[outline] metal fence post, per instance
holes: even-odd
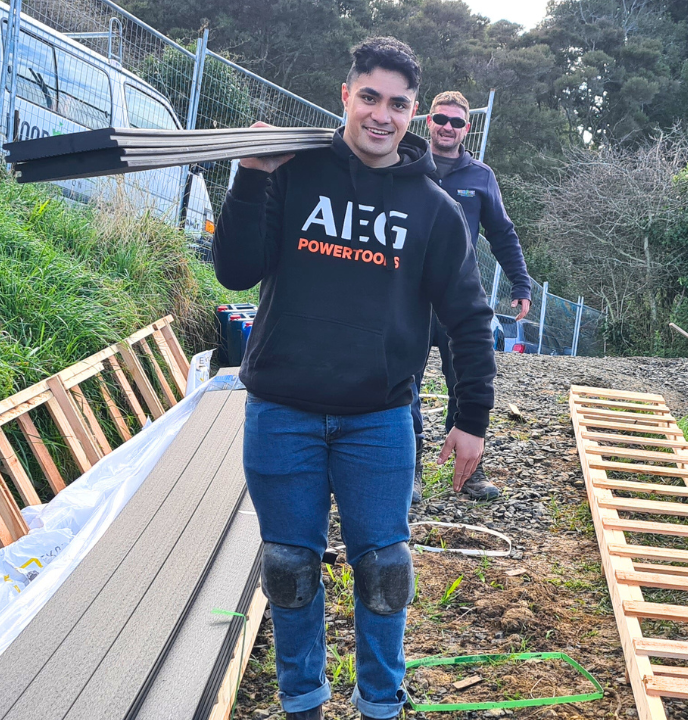
[[[584,300],[583,296],[579,296],[578,300],[572,346],[572,356],[576,357],[577,353],[581,325],[583,308],[584,308]]]
[[[499,283],[501,278],[502,269],[499,263],[495,261],[495,268],[492,289],[489,303],[492,310],[494,311],[497,304]]]
[[[542,346],[544,326],[547,302],[548,288],[548,281],[543,282],[542,299],[540,317],[539,334],[538,351],[538,355],[540,355]]]
[[[17,86],[17,73],[18,71],[16,58],[17,54],[17,48],[20,41],[21,10],[22,0],[16,0],[15,5],[15,19],[13,31],[12,50],[12,69],[10,83],[8,118],[7,140],[11,142],[14,138],[14,116]]]
[[[194,70],[190,92],[186,123],[186,130],[195,130],[200,98],[204,68],[207,51],[209,29],[204,29],[202,37],[197,39],[196,52],[194,64]],[[180,195],[178,211],[178,225],[183,221],[186,202],[186,189],[189,173],[189,166],[185,164],[182,168],[180,180]]]
[[[487,140],[489,131],[495,93],[495,89],[491,89],[489,95],[488,104],[486,110],[486,114],[482,140],[478,156],[478,160],[482,162],[484,158]]]
[[[10,0],[10,4],[6,34],[4,39],[3,48],[2,68],[0,72],[0,134],[2,137],[3,144],[7,141],[10,124],[8,115],[7,122],[5,122],[5,95],[7,84],[7,77],[9,70],[10,57],[14,54],[14,30],[17,0]]]

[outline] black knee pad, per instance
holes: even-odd
[[[263,592],[272,604],[283,608],[294,609],[303,607],[312,601],[316,594],[321,580],[321,561],[317,554],[308,548],[271,543],[265,543],[262,561],[261,576]]]
[[[414,573],[411,553],[407,542],[400,542],[375,551],[371,551],[362,557],[355,569],[354,576],[358,595],[365,606],[374,613],[384,615],[397,613],[413,601],[414,593]]]

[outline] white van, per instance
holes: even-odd
[[[22,13],[17,58],[17,78],[15,107],[14,140],[21,140],[109,127],[163,129],[183,129],[168,101],[147,83],[121,67],[116,60],[108,59]],[[56,183],[67,199],[86,203],[98,197],[108,200],[116,191],[124,192],[128,206],[141,211],[150,210],[175,225],[182,211],[185,231],[197,239],[214,230],[212,208],[203,176],[197,168],[187,173],[180,166],[105,178],[68,180]],[[3,48],[7,35],[8,6],[0,3]],[[5,113],[9,107],[9,92],[5,89]]]

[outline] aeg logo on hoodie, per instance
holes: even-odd
[[[319,196],[319,201],[302,227],[302,231],[306,232],[311,225],[323,225],[327,236],[352,241],[352,226],[353,204],[350,200],[347,204],[342,224],[341,234],[338,232],[330,199],[326,196]],[[374,238],[382,245],[386,245],[385,228],[386,215],[383,211],[374,218],[370,217],[360,217],[357,224],[362,228],[366,228],[369,234],[371,226]],[[392,249],[399,250],[403,249],[406,238],[407,229],[398,225],[393,225],[390,229],[393,236]],[[372,206],[358,204],[359,214],[372,214],[376,208]],[[389,217],[406,219],[409,215],[392,210]],[[356,239],[364,244],[370,240],[370,235],[363,235],[359,234]]]

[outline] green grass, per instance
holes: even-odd
[[[217,284],[212,267],[198,261],[188,249],[182,233],[150,215],[138,216],[123,204],[100,208],[66,205],[51,187],[20,185],[2,173],[0,177],[0,399],[61,370],[167,314],[173,313],[178,321],[173,326],[188,354],[211,345],[214,340],[213,306],[223,302],[239,302],[256,299],[256,290],[234,294]]]

